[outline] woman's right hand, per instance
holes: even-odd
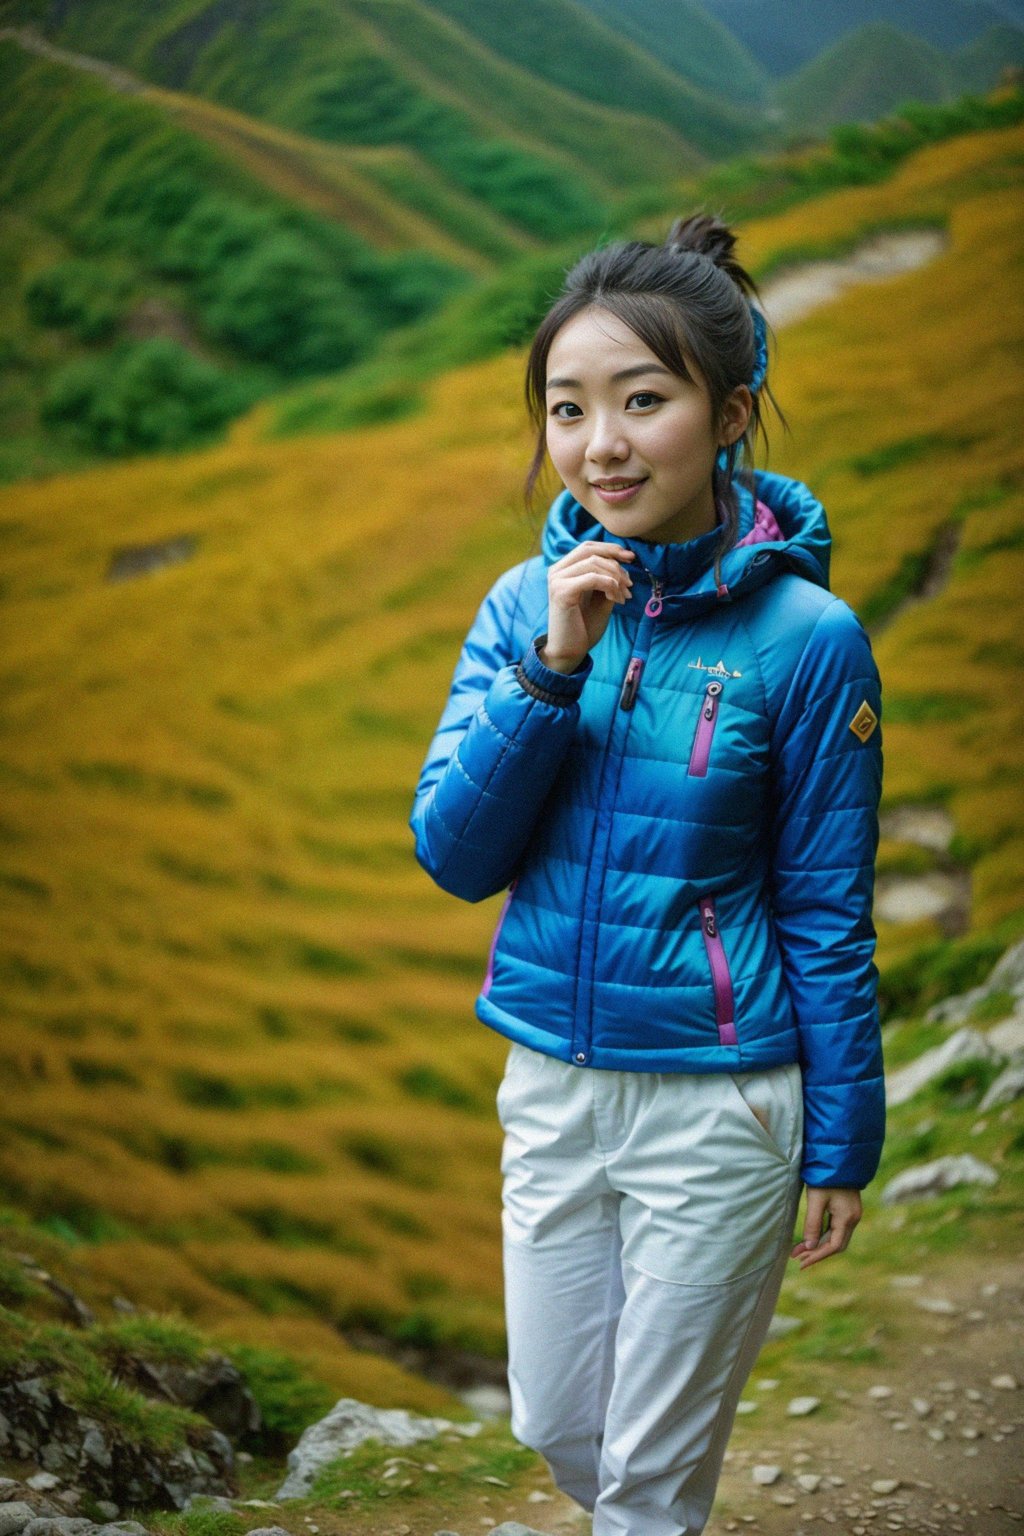
[[[545,644],[538,654],[541,661],[552,670],[567,673],[575,670],[604,633],[614,605],[628,601],[633,580],[626,566],[636,558],[633,551],[611,542],[583,541],[550,566],[548,572],[548,628]]]

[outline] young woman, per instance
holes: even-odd
[[[504,1259],[513,1432],[547,1459],[557,1484],[593,1514],[593,1536],[689,1536],[707,1523],[738,1399],[765,1336],[789,1259],[804,1268],[844,1250],[861,1215],[860,1191],[876,1174],[884,1131],[884,1094],[871,909],[882,771],[880,682],[864,627],[828,586],[830,538],[823,508],[803,484],[772,474],[738,471],[762,419],[767,359],[765,326],[727,227],[701,215],[675,225],[664,245],[615,243],[581,259],[537,332],[527,366],[527,402],[539,432],[529,489],[547,454],[566,487],[549,509],[541,553],[502,575],[484,600],[462,649],[446,707],[424,765],[411,819],[419,861],[446,891],[475,902],[508,887],[476,1009],[480,1019],[512,1041],[501,1087]],[[792,1241],[802,1186],[807,1190],[801,1241]]]

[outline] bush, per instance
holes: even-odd
[[[78,339],[87,342],[102,340],[111,334],[123,314],[127,282],[99,263],[85,259],[71,259],[51,267],[33,277],[26,287],[24,297],[26,308],[32,321],[39,326],[71,329]]]
[[[100,358],[76,360],[56,374],[43,402],[42,417],[48,424],[65,427],[81,444],[108,455],[180,446],[209,436],[254,399],[253,389],[194,356],[178,343],[161,337],[143,341],[119,343]]]

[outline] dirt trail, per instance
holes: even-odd
[[[797,264],[766,280],[761,291],[763,308],[773,328],[778,330],[830,302],[850,287],[865,283],[876,283],[923,266],[938,256],[949,242],[942,230],[922,228],[874,235],[843,258]]]

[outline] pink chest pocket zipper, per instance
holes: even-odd
[[[718,681],[712,680],[707,683],[702,703],[687,773],[691,776],[706,776],[708,768],[711,746],[719,713],[719,705],[724,685]]]

